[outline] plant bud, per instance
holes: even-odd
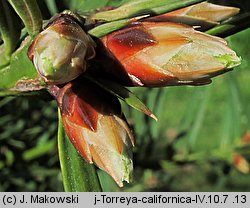
[[[75,81],[66,85],[60,89],[56,87],[51,87],[50,91],[56,98],[60,107],[64,126],[67,134],[73,144],[85,160],[90,163],[94,162],[97,166],[111,175],[119,186],[123,185],[122,181],[130,182],[131,173],[133,168],[132,153],[132,147],[134,143],[134,138],[124,117],[121,112],[119,101],[101,88],[86,80],[84,80],[80,83]]]
[[[204,2],[197,4],[193,5],[180,9],[167,13],[161,15],[155,16],[148,18],[145,19],[146,23],[147,21],[156,22],[173,22],[185,24],[197,27],[197,29],[204,31],[216,25],[221,21],[225,20],[239,13],[240,9],[235,7],[223,6],[210,3],[206,2]]]
[[[240,64],[241,60],[234,51],[228,47],[226,41],[221,38],[215,37],[195,30],[191,27],[179,24],[167,22],[136,22],[123,29],[114,32],[102,38],[102,43],[107,52],[112,59],[119,63],[117,68],[109,67],[105,72],[115,76],[117,78],[117,74],[126,73],[135,86],[140,86],[157,87],[171,85],[179,85],[188,84],[192,85],[203,84],[207,84],[211,82],[210,78],[220,74]]]
[[[68,15],[61,15],[51,24],[43,31],[39,34],[33,42],[29,50],[29,57],[33,62],[38,72],[44,79],[48,84],[61,84],[69,82],[77,77],[86,70],[87,61],[95,56],[95,52],[94,50],[95,44],[92,39],[88,36],[77,22],[72,18]]]

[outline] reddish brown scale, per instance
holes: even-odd
[[[151,34],[145,30],[145,29],[141,24],[137,24],[139,25],[129,27],[120,31],[118,31],[112,35],[107,36],[106,40],[106,44],[111,51],[118,55],[120,60],[122,60],[133,55],[147,47],[150,46],[157,44],[157,42]]]
[[[79,82],[69,83],[62,88],[56,88],[51,87],[49,90],[56,98],[60,107],[64,119],[65,118],[75,125],[78,125],[91,130],[96,131],[98,119],[98,114],[115,114],[119,115],[121,112],[120,106],[118,101],[108,94],[104,93],[100,93],[96,86],[87,82],[87,80],[83,80],[84,83]],[[103,106],[103,103],[97,101],[101,100],[108,105]]]
[[[140,80],[142,80],[149,85],[153,85],[151,86],[158,84],[167,80],[170,81],[173,77],[168,76],[160,71],[157,71],[155,70],[150,66],[141,62],[138,60],[128,60],[128,61],[124,63],[124,65],[129,73],[136,77]]]
[[[97,127],[98,111],[92,106],[91,101],[92,99],[88,102],[89,93],[84,90],[84,86],[82,87],[83,89],[79,90],[81,87],[78,85],[74,86],[70,88],[64,93],[62,101],[62,114],[69,118],[70,121],[75,124],[89,129],[93,131],[95,131]]]
[[[70,117],[71,122],[75,124],[92,130],[92,131],[96,131],[97,125],[98,113],[94,110],[92,106],[84,101],[84,99],[80,99],[78,98],[83,96],[82,95],[77,93],[72,92],[72,91],[73,90],[69,89],[68,90],[64,95],[62,101],[63,103],[62,108],[62,112],[65,116]]]
[[[136,59],[131,59],[136,53],[140,52],[145,48],[158,44],[157,40],[150,34],[148,30],[144,27],[148,23],[135,23],[130,26],[120,31],[115,32],[109,35],[102,39],[104,43],[107,47],[116,57],[122,64],[126,69],[126,71],[133,75],[130,78],[135,85],[144,85],[136,83],[141,81],[139,80],[144,80],[144,82],[151,85],[155,85],[155,82],[159,83],[170,79],[174,77],[167,76],[160,71],[157,71],[147,64],[144,64],[140,61]],[[183,39],[175,39],[172,41],[179,42],[184,42],[188,40],[181,38]],[[153,24],[152,22],[148,24]]]
[[[80,153],[84,159],[91,163],[93,163],[92,158],[89,153],[89,150],[86,149],[87,145],[88,146],[85,140],[83,139],[78,139],[82,137],[78,135],[80,134],[78,127],[72,123],[67,122],[65,117],[63,117],[63,123],[68,136],[70,139],[72,143],[75,147]]]

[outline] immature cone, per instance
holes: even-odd
[[[109,73],[122,81],[118,74],[127,74],[133,85],[147,86],[151,87],[160,86],[190,84],[206,84],[211,82],[210,78],[226,71],[240,64],[241,59],[237,56],[235,52],[228,47],[226,41],[220,38],[205,34],[195,30],[191,27],[169,22],[136,22],[125,28],[114,32],[102,38],[102,46],[105,50],[103,54],[108,53],[111,60],[117,63],[115,67],[110,67],[106,69],[105,73]]]
[[[56,19],[43,31],[39,34],[33,42],[29,50],[29,57],[33,62],[38,72],[44,79],[47,83],[52,84],[61,84],[69,82],[77,77],[86,70],[86,61],[94,57],[96,52],[94,50],[95,44],[93,41],[84,31],[75,19],[70,16],[65,14],[60,16]]]
[[[124,117],[121,112],[119,101],[115,98],[99,87],[85,80],[84,79],[81,83],[76,81],[68,84],[62,88],[54,86],[50,88],[50,91],[56,98],[60,107],[64,126],[67,134],[74,145],[84,159],[90,163],[94,162],[97,166],[105,171],[112,176],[119,186],[122,186],[122,181],[130,182],[131,173],[133,168],[132,155],[132,147],[134,143],[134,138]]]

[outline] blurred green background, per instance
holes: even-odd
[[[230,45],[243,60],[242,64],[231,72],[213,79],[213,83],[207,86],[193,87],[174,87],[147,89],[135,88],[131,89],[150,107],[158,118],[158,123],[123,104],[123,109],[128,120],[136,133],[137,143],[134,149],[134,178],[132,184],[125,184],[125,188],[119,189],[108,175],[102,171],[98,171],[104,191],[250,191],[250,177],[248,159],[250,162],[250,94],[249,90],[250,74],[250,53],[248,49],[250,42],[250,28],[227,38]],[[62,181],[57,151],[57,110],[56,103],[48,98],[28,97],[7,97],[0,99],[0,191],[63,191]],[[126,1],[114,0],[75,0],[69,1],[43,0],[39,1],[45,19],[65,9],[70,9],[83,12],[109,5],[116,6]]]

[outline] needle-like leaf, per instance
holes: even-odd
[[[20,33],[21,31],[18,25],[18,20],[11,9],[8,4],[5,0],[0,0],[0,26],[1,40],[2,38],[4,44],[0,46],[0,69],[8,64],[10,59],[11,54],[14,50],[16,46],[19,39]]]
[[[89,34],[95,37],[99,38],[104,36],[110,33],[123,27],[127,25],[132,22],[128,19],[123,19],[125,20],[120,20],[107,23],[96,27],[88,31]]]
[[[36,0],[9,0],[10,3],[20,17],[24,23],[26,28],[27,28],[28,33],[33,37],[37,34],[39,33],[42,28],[42,17],[41,12],[37,4]]]
[[[41,89],[42,85],[38,86],[33,82],[37,77],[37,71],[36,71],[34,66],[27,56],[28,46],[29,48],[29,42],[25,44],[11,56],[10,65],[0,70],[0,91],[3,90],[9,90],[22,92],[27,91],[31,91],[35,90],[35,84],[38,88],[37,89]]]
[[[92,19],[108,21],[112,21],[142,15],[152,14],[157,15],[155,14],[160,14],[184,7],[197,3],[201,2],[203,0],[185,0],[181,1],[175,0],[133,0],[113,10],[96,13],[96,14],[92,16]]]
[[[250,27],[250,13],[244,13],[242,14],[236,15],[236,16],[211,29],[206,32],[207,34],[219,36],[224,38],[228,36],[232,35],[243,30]]]
[[[103,80],[97,80],[90,77],[88,77],[89,79],[97,84],[101,87],[117,97],[127,103],[127,104],[135,109],[144,113],[152,118],[157,121],[157,118],[147,106],[134,94],[129,90],[121,85],[117,84],[117,83],[102,79]]]

